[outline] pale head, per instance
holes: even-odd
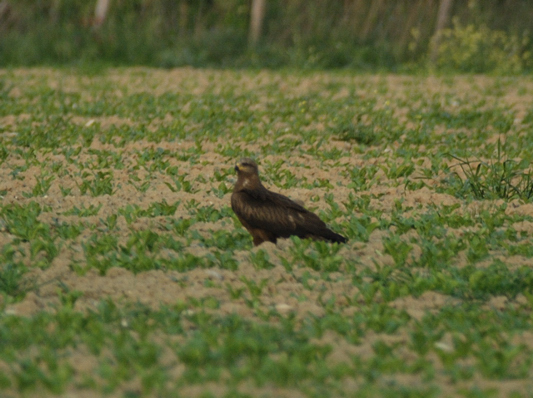
[[[253,159],[249,158],[242,158],[236,163],[235,168],[239,176],[244,175],[242,176],[247,176],[251,175],[258,174],[258,167],[256,163]]]

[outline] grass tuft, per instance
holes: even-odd
[[[477,160],[473,161],[461,158],[451,154],[449,156],[461,163],[454,166],[460,167],[465,177],[454,171],[451,183],[456,190],[456,195],[460,197],[466,197],[469,193],[476,199],[502,199],[506,200],[519,199],[529,202],[533,197],[533,174],[530,168],[530,162],[526,161],[519,161],[512,159],[508,159],[501,144],[500,138],[497,145],[497,155],[495,160],[491,161],[487,161]]]

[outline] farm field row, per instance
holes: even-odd
[[[530,165],[533,154],[533,80],[529,77],[354,75],[344,72],[289,72],[124,68],[90,74],[63,69],[13,69],[0,72],[0,396],[221,397],[318,397],[326,396],[389,397],[530,397],[533,390],[533,181]],[[254,247],[249,233],[243,228],[229,206],[236,161],[243,156],[256,159],[265,186],[303,203],[350,241],[344,245],[291,238]]]

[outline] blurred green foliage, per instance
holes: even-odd
[[[422,0],[348,0],[332,2],[325,0],[268,0],[260,42],[252,49],[248,44],[248,30],[251,0],[112,0],[104,24],[95,24],[94,12],[96,1],[70,0],[5,0],[0,3],[0,66],[59,65],[63,64],[142,65],[172,67],[187,65],[201,67],[247,67],[350,68],[362,70],[413,70],[425,69],[434,32],[439,3]],[[530,22],[533,18],[533,4],[526,0],[499,1],[495,0],[471,0],[467,2],[455,2],[452,11],[456,22],[440,36],[437,62],[431,64],[443,71],[520,73],[531,68],[529,56],[532,49]]]
[[[437,51],[436,67],[444,70],[479,73],[492,72],[500,74],[513,74],[520,73],[527,69],[531,68],[533,60],[531,56],[531,41],[528,35],[524,34],[521,36],[499,30],[491,30],[486,25],[476,26],[472,24],[462,26],[458,19],[454,19],[452,28],[442,30]]]

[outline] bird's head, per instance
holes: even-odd
[[[234,193],[243,189],[250,190],[260,189],[262,185],[259,178],[258,172],[258,168],[257,163],[253,160],[249,158],[242,158],[236,163],[235,168],[238,178],[234,189]]]
[[[236,163],[235,168],[236,171],[239,176],[245,176],[258,175],[258,167],[255,161],[249,158],[242,158]]]

